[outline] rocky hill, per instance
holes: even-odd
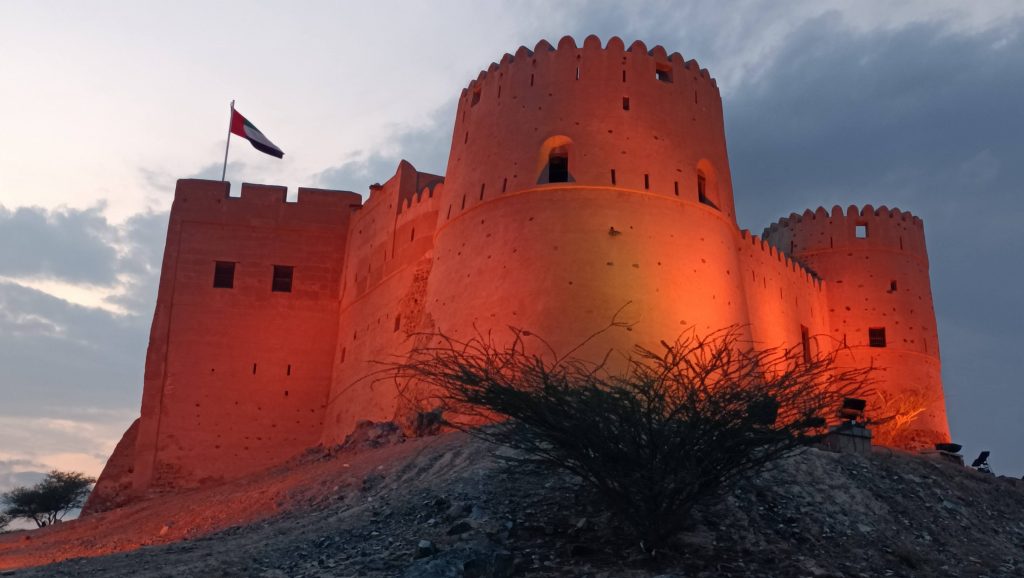
[[[1024,481],[981,474],[945,461],[876,448],[868,457],[807,449],[735,489],[718,502],[697,508],[691,526],[669,550],[647,557],[613,520],[593,507],[594,500],[569,477],[540,467],[510,466],[494,448],[457,433],[407,441],[388,425],[364,429],[348,447],[311,451],[290,464],[230,484],[159,498],[37,531],[0,534],[0,576],[266,577],[335,576],[386,577],[549,577],[762,576],[767,577],[1024,576]]]

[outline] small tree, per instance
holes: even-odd
[[[510,343],[498,346],[488,335],[462,341],[439,333],[413,350],[408,360],[389,367],[406,391],[413,382],[429,390],[445,410],[448,423],[489,441],[508,446],[575,474],[601,496],[607,506],[633,529],[646,548],[655,548],[683,527],[693,505],[726,489],[802,445],[816,441],[824,433],[825,415],[832,415],[844,398],[863,394],[869,370],[837,368],[835,354],[805,359],[802,349],[754,349],[735,327],[701,336],[692,331],[655,351],[638,347],[613,371],[608,363],[530,353],[530,347],[543,344],[527,332],[513,329]],[[501,425],[479,428],[479,424],[496,421]]]
[[[31,519],[40,527],[62,520],[68,512],[82,506],[96,480],[78,472],[61,472],[53,469],[42,481],[31,487],[18,487],[0,495],[0,502],[5,506],[4,513],[11,518]]]

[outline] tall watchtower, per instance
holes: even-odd
[[[449,332],[515,326],[541,333],[559,350],[576,344],[588,330],[602,328],[624,306],[620,319],[637,323],[623,345],[652,344],[689,326],[710,330],[749,321],[737,253],[738,240],[720,97],[716,82],[694,61],[636,41],[627,49],[619,38],[611,38],[605,47],[592,35],[579,48],[571,37],[563,37],[556,48],[542,40],[532,51],[522,46],[481,73],[460,96],[439,219],[427,304],[439,328]]]
[[[830,327],[835,341],[846,344],[854,364],[876,366],[878,398],[872,402],[877,416],[907,421],[880,429],[897,439],[880,439],[881,443],[906,447],[923,446],[949,441],[949,434],[941,380],[939,346],[929,278],[929,267],[922,220],[909,213],[883,207],[876,209],[869,204],[861,209],[851,206],[844,212],[838,205],[828,214],[823,208],[782,219],[768,228],[763,235],[771,244],[804,263],[827,282]]]

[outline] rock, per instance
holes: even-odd
[[[418,544],[414,555],[414,559],[426,558],[437,553],[437,549],[431,540],[420,540]]]
[[[450,527],[446,534],[451,535],[458,535],[463,534],[472,530],[473,526],[466,520],[461,520]]]
[[[378,448],[396,444],[405,441],[405,436],[399,427],[393,422],[375,422],[367,420],[358,421],[354,430],[347,436],[342,444],[338,447],[339,451],[357,451]]]

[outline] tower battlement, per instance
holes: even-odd
[[[254,220],[282,225],[291,224],[300,224],[312,226],[335,226],[340,215],[345,215],[362,204],[362,197],[355,192],[302,187],[298,188],[296,200],[290,202],[287,198],[288,188],[283,186],[242,183],[239,196],[230,196],[230,182],[196,179],[181,179],[177,182],[172,208],[174,215],[184,219],[212,220]]]
[[[927,261],[923,221],[909,212],[883,206],[876,208],[869,204],[861,208],[851,205],[845,210],[835,205],[829,213],[822,206],[814,211],[807,210],[802,214],[793,214],[774,223],[765,229],[763,236],[769,243],[790,255],[805,254],[821,251],[844,250],[894,250]]]
[[[578,67],[580,74],[574,77],[578,81],[586,69],[590,74],[608,72],[604,67],[592,67],[596,62],[592,58],[603,60],[609,57],[622,59],[622,69],[627,70],[625,84],[657,77],[667,82],[686,76],[705,81],[714,89],[718,90],[717,82],[706,68],[701,68],[696,60],[687,60],[678,52],[668,53],[663,46],[657,45],[650,49],[641,40],[636,40],[627,49],[620,37],[612,36],[603,48],[599,36],[591,35],[586,37],[582,46],[578,46],[574,38],[568,35],[561,38],[555,47],[546,40],[540,40],[532,50],[521,45],[514,54],[507,53],[497,62],[493,62],[465,87],[460,96],[460,102],[473,98],[474,93],[482,93],[489,81],[500,83],[514,65],[528,66],[536,72],[556,73]],[[638,73],[631,76],[628,72]]]

